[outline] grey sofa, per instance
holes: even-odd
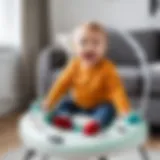
[[[110,46],[109,51],[107,55],[117,66],[117,68],[123,81],[131,101],[133,107],[139,107],[139,97],[140,97],[143,85],[142,80],[141,74],[139,68],[139,64],[132,50],[122,38],[119,34],[113,32],[109,32],[109,42]],[[146,51],[148,59],[149,67],[150,73],[151,71],[152,87],[149,105],[146,116],[150,124],[160,126],[160,60],[158,56],[159,46],[158,38],[156,32],[157,31],[137,31],[131,33],[138,41]],[[43,96],[48,90],[52,82],[55,81],[58,71],[63,68],[63,67],[69,58],[68,53],[62,46],[58,46],[54,47],[48,47],[40,54],[38,62],[37,71],[37,96]]]

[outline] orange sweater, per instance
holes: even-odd
[[[46,104],[47,102],[48,106],[53,107],[57,102],[66,92],[70,90],[74,101],[80,106],[84,109],[89,109],[94,107],[98,104],[105,102],[112,102],[116,107],[119,112],[124,113],[128,112],[129,110],[129,106],[128,99],[125,93],[123,86],[117,73],[116,70],[115,66],[108,60],[102,59],[98,64],[93,67],[88,69],[82,68],[80,61],[81,60],[75,59],[68,64],[68,65],[60,75],[58,79],[51,89],[50,93],[49,94],[46,99]]]

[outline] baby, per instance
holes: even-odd
[[[83,25],[77,28],[74,32],[73,36],[73,40],[75,48],[75,58],[72,59],[64,70],[59,77],[56,82],[51,89],[49,94],[44,101],[43,108],[48,111],[52,110],[56,104],[68,90],[71,92],[71,99],[64,100],[55,110],[55,115],[53,119],[53,123],[57,126],[61,128],[67,129],[71,129],[73,126],[71,118],[71,115],[81,113],[86,114],[90,116],[92,120],[85,124],[83,130],[84,134],[90,136],[97,134],[100,130],[109,125],[115,117],[117,113],[124,115],[128,113],[130,109],[129,106],[128,99],[126,95],[122,84],[116,70],[114,64],[105,57],[106,52],[108,48],[107,37],[105,29],[99,24],[92,22]]]

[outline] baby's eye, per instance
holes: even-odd
[[[85,39],[81,39],[80,42],[81,45],[84,46],[87,44],[87,40]]]

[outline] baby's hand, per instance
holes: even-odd
[[[47,102],[45,101],[43,101],[41,107],[44,111],[45,112],[50,112],[50,108]]]
[[[129,117],[127,116],[131,113],[129,113],[123,112],[125,113],[121,113],[120,117],[123,119],[125,119],[127,117]]]

